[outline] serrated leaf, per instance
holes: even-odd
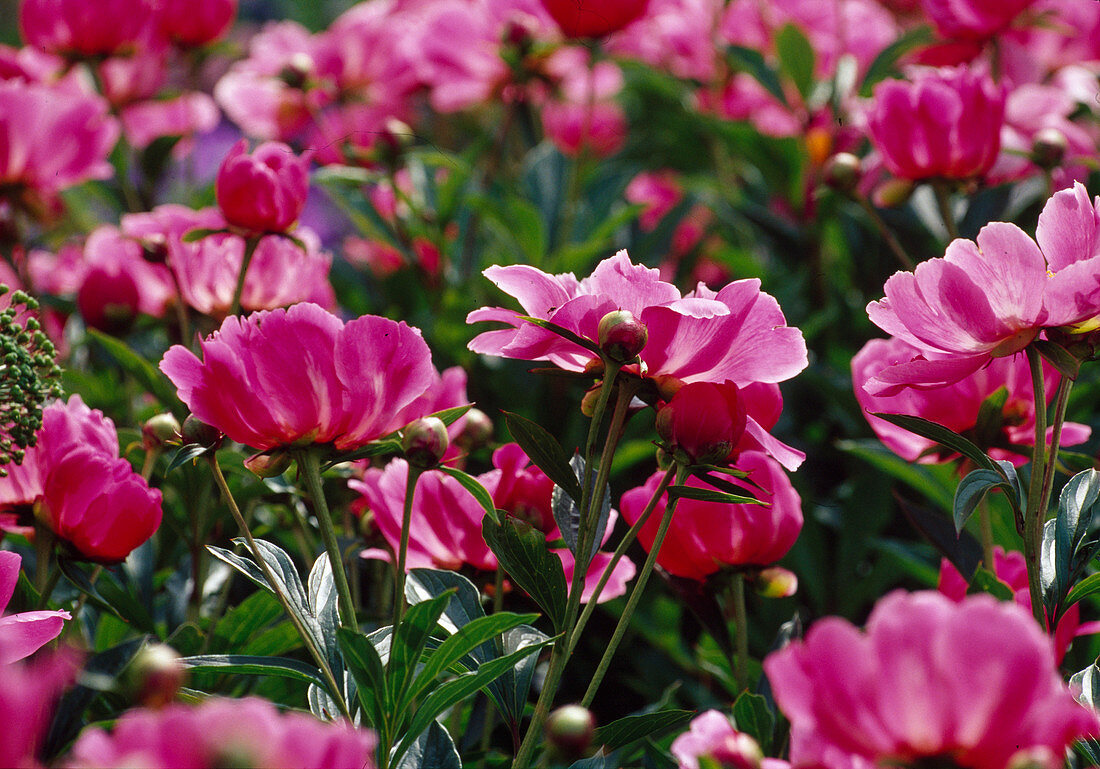
[[[412,743],[408,750],[395,765],[395,769],[462,769],[462,762],[454,742],[445,728],[433,720],[428,728]]]
[[[505,420],[510,433],[534,464],[579,504],[582,497],[582,490],[570,463],[570,458],[552,435],[535,422],[512,412],[504,411]]]
[[[939,424],[923,418],[902,414],[871,412],[876,416],[902,428],[933,441],[955,453],[960,454],[970,459],[977,467],[999,472],[998,467],[980,448],[966,438]]]
[[[127,373],[134,377],[143,388],[153,395],[165,407],[181,418],[186,415],[187,409],[177,395],[175,387],[159,369],[127,345],[123,341],[92,328],[88,328],[87,333],[106,349],[109,353]]]
[[[561,560],[549,551],[544,533],[526,523],[505,515],[498,523],[485,517],[482,527],[484,539],[498,559],[500,565],[522,589],[526,591],[546,613],[555,628],[560,632],[565,616],[567,588]]]
[[[787,100],[778,76],[767,64],[761,52],[751,48],[739,46],[728,46],[727,51],[727,56],[737,68],[744,70],[753,77],[772,95],[782,104],[787,106]]]
[[[769,708],[767,700],[764,696],[746,691],[740,694],[733,705],[733,716],[738,730],[747,733],[755,739],[765,753],[770,753],[775,723],[775,717]]]
[[[606,750],[613,751],[626,747],[648,736],[676,728],[690,721],[696,712],[685,710],[665,710],[652,713],[635,714],[626,716],[596,729],[592,744],[604,746]]]
[[[775,39],[775,44],[781,71],[789,77],[795,85],[805,101],[808,101],[814,85],[815,54],[812,45],[803,32],[794,24],[788,23],[779,32]]]
[[[439,465],[436,469],[453,478],[461,484],[475,499],[485,512],[487,517],[495,521],[499,518],[491,495],[477,479],[461,470],[444,465]]]
[[[579,544],[578,538],[581,519],[579,505],[559,486],[555,484],[552,493],[551,505],[553,515],[567,547],[576,557]],[[589,563],[601,545],[610,515],[610,489],[605,487],[591,548],[583,563]],[[570,465],[579,483],[584,484],[585,464],[584,460],[578,452],[570,461]],[[589,470],[589,481],[594,487],[596,472]]]
[[[181,658],[180,662],[187,668],[202,669],[214,669],[222,673],[236,673],[250,675],[274,675],[313,684],[327,690],[327,685],[319,670],[314,666],[292,658],[230,654],[198,655]]]
[[[707,502],[735,504],[753,504],[765,506],[771,506],[767,503],[747,495],[731,493],[714,489],[707,489],[689,486],[673,485],[668,488],[667,493],[669,500],[684,498]]]

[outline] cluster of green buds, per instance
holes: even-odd
[[[0,285],[0,303],[7,306],[0,312],[0,478],[7,475],[2,465],[22,463],[25,449],[36,445],[36,434],[42,424],[42,409],[47,400],[61,395],[59,379],[61,371],[55,360],[55,348],[42,330],[37,318],[30,314],[39,307],[37,301],[22,291],[11,291],[8,286]]]

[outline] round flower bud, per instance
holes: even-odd
[[[211,449],[220,447],[224,436],[218,429],[203,422],[193,415],[189,415],[184,422],[180,432],[183,444],[198,444]]]
[[[913,182],[907,179],[891,179],[878,186],[872,198],[877,206],[890,208],[897,207],[904,205],[913,193],[914,187]]]
[[[727,381],[721,385],[707,382],[684,384],[658,412],[656,420],[656,431],[673,451],[677,460],[695,464],[723,464],[732,456],[745,429],[746,414],[736,385]]]
[[[1039,167],[1047,170],[1057,167],[1062,161],[1068,148],[1068,144],[1065,134],[1057,128],[1049,127],[1041,130],[1035,135],[1031,152],[1031,160]]]
[[[794,595],[798,587],[798,578],[792,571],[773,565],[760,571],[755,580],[755,586],[757,593],[766,598],[782,598]]]
[[[424,417],[409,424],[402,432],[402,444],[406,458],[412,466],[424,469],[436,466],[444,455],[449,445],[447,430],[442,420],[436,417]]]
[[[492,420],[482,411],[476,408],[472,408],[465,414],[465,423],[461,432],[455,440],[463,449],[470,451],[485,445],[492,440],[494,428]]]
[[[617,310],[606,314],[601,320],[598,326],[598,337],[600,348],[609,359],[617,363],[626,363],[634,360],[645,346],[648,340],[647,327],[630,312],[625,310]]]
[[[241,139],[228,153],[219,168],[215,182],[215,194],[218,207],[228,224],[253,234],[268,232],[285,232],[297,221],[305,204],[309,185],[309,161],[307,156],[299,156],[287,145],[276,142],[264,142],[251,153],[247,153],[247,140]]]
[[[545,728],[547,739],[554,751],[566,760],[574,760],[582,756],[591,744],[595,729],[595,719],[588,709],[580,705],[573,704],[561,707],[553,711],[548,717]]]
[[[831,156],[825,165],[823,173],[825,184],[831,188],[844,194],[849,194],[855,191],[860,181],[862,174],[862,166],[860,158],[850,153],[842,152]]]
[[[152,417],[145,422],[142,428],[143,447],[148,451],[163,449],[167,444],[179,441],[181,428],[177,419],[171,413],[161,413]]]
[[[292,459],[289,453],[277,450],[270,452],[265,452],[253,455],[244,461],[245,467],[259,478],[272,478],[283,474],[290,466]]]
[[[153,643],[145,646],[136,654],[124,673],[123,682],[125,688],[134,701],[145,707],[160,708],[172,702],[187,678],[187,671],[181,661],[180,655],[170,646],[160,643]]]

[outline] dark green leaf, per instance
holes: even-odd
[[[665,710],[652,713],[629,715],[596,729],[593,741],[593,745],[602,745],[610,752],[626,747],[643,738],[668,730],[677,728],[691,720],[695,713],[687,710]]]
[[[1100,472],[1090,469],[1074,475],[1063,488],[1059,498],[1058,509],[1052,526],[1049,520],[1044,529],[1043,556],[1041,565],[1045,602],[1050,613],[1060,615],[1064,609],[1064,600],[1077,576],[1091,559],[1097,548],[1097,544],[1085,542],[1091,528],[1097,503],[1100,499]]]
[[[491,683],[488,688],[490,695],[510,725],[518,726],[522,718],[538,660],[538,654],[520,659],[513,668]],[[546,641],[548,636],[533,627],[524,625],[505,632],[503,636],[503,655],[510,655],[525,647]]]
[[[974,462],[977,467],[990,470],[998,471],[998,466],[976,445],[964,437],[937,423],[922,418],[908,415],[871,412],[876,416],[896,425],[935,442],[953,452],[961,454]]]
[[[859,94],[864,97],[871,97],[873,86],[895,72],[898,61],[907,53],[921,46],[931,43],[935,38],[929,26],[922,26],[907,32],[878,54],[869,67],[863,81]]]
[[[396,713],[404,715],[409,689],[413,682],[423,652],[453,594],[448,591],[438,596],[411,606],[394,632],[389,660],[386,667],[386,673],[390,688],[390,701],[395,704]]]
[[[998,471],[983,469],[977,469],[972,471],[960,482],[955,494],[953,516],[956,531],[961,532],[969,518],[982,500],[989,491],[999,488],[1013,494],[1015,492]]]
[[[578,537],[581,518],[579,506],[560,486],[555,485],[552,492],[552,512],[567,547],[576,556],[579,544]],[[610,490],[605,488],[591,548],[583,563],[589,563],[602,542],[610,514]],[[579,483],[584,483],[585,460],[578,453],[573,456],[570,465]],[[597,473],[593,470],[588,473],[588,482],[594,486]]]
[[[543,532],[510,516],[504,516],[501,521],[495,522],[487,518],[483,520],[483,534],[486,542],[497,557],[500,564],[516,583],[530,595],[547,614],[556,629],[560,631],[565,617],[567,587],[561,560],[549,551]]]
[[[751,75],[783,105],[787,105],[787,100],[778,76],[766,63],[761,52],[751,48],[739,46],[729,46],[727,50],[727,56],[734,66],[747,72]]]
[[[775,44],[781,71],[789,77],[798,89],[804,100],[809,100],[814,84],[815,54],[812,46],[800,28],[789,22],[779,32],[775,39]]]
[[[187,462],[214,450],[197,443],[189,444],[181,445],[173,454],[165,473],[166,475],[175,469],[183,465]]]
[[[314,684],[327,690],[327,685],[319,670],[312,665],[291,658],[232,654],[222,655],[199,655],[181,658],[181,662],[185,667],[200,669],[217,669],[217,672],[253,675],[274,675]]]
[[[353,451],[339,454],[328,459],[321,469],[327,469],[337,464],[355,461],[361,459],[387,455],[399,456],[403,450],[400,441],[393,439],[381,439]]]
[[[416,739],[395,766],[395,769],[462,769],[461,759],[453,741],[446,729],[436,721],[432,721],[428,728]]]
[[[473,407],[471,403],[466,405],[450,408],[435,412],[429,415],[440,419],[445,425],[449,426],[455,423],[467,413]]]
[[[87,333],[99,342],[127,373],[134,377],[141,386],[155,397],[164,406],[181,418],[186,415],[187,409],[179,399],[174,386],[159,369],[120,340],[90,327]]]
[[[1100,592],[1100,572],[1089,576],[1079,582],[1070,590],[1063,603],[1063,607],[1067,608],[1078,602],[1088,596]]]
[[[1081,361],[1062,346],[1051,341],[1038,339],[1031,343],[1040,354],[1046,360],[1058,370],[1061,375],[1072,381],[1076,381],[1080,371]]]
[[[895,493],[895,499],[912,525],[923,535],[951,562],[968,581],[975,571],[982,558],[981,544],[967,531],[957,532],[952,522],[943,515],[916,504]]]
[[[596,342],[582,337],[570,330],[543,318],[519,315],[516,319],[526,321],[543,329],[552,332],[594,354],[602,359],[602,353],[599,346]]]
[[[414,605],[438,596],[448,591],[453,591],[453,595],[438,623],[449,632],[453,633],[475,619],[485,616],[480,600],[480,593],[470,580],[455,572],[422,568],[409,570],[405,584],[405,595],[410,605]]]
[[[718,490],[678,485],[668,487],[667,493],[670,500],[684,498],[708,502],[736,504],[752,504],[769,506],[769,504],[753,497],[741,494],[734,494]]]
[[[916,464],[903,460],[876,440],[863,440],[859,441],[841,441],[837,444],[840,449],[863,459],[876,468],[887,473],[911,487],[946,512],[950,512],[953,506],[954,482],[949,485],[936,476],[929,465]]]
[[[992,572],[979,565],[970,581],[969,593],[984,593],[992,595],[1001,601],[1014,601],[1015,594],[1011,587],[1002,581]]]
[[[733,706],[733,716],[738,730],[747,733],[754,738],[766,754],[770,753],[775,723],[775,717],[769,708],[767,700],[764,696],[746,691],[739,695]]]
[[[534,464],[579,504],[582,497],[582,490],[570,463],[570,458],[553,436],[538,424],[515,413],[504,411],[505,420],[512,437],[521,447]]]
[[[443,465],[439,465],[436,469],[450,476],[459,482],[475,499],[486,513],[487,517],[495,521],[499,518],[491,496],[477,479],[459,469]]]
[[[992,446],[1004,429],[1004,409],[1008,396],[1008,390],[1006,386],[1002,386],[984,399],[980,407],[974,430],[974,434],[979,445]]]
[[[367,636],[343,627],[337,627],[337,640],[342,653],[346,668],[351,674],[355,682],[360,703],[375,729],[381,730],[388,729],[387,724],[396,715],[393,711],[388,696],[385,671],[379,654],[371,640]]]

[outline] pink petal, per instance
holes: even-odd
[[[0,618],[0,665],[5,665],[28,656],[59,635],[63,627],[64,620],[72,619],[68,611],[31,611]]]

